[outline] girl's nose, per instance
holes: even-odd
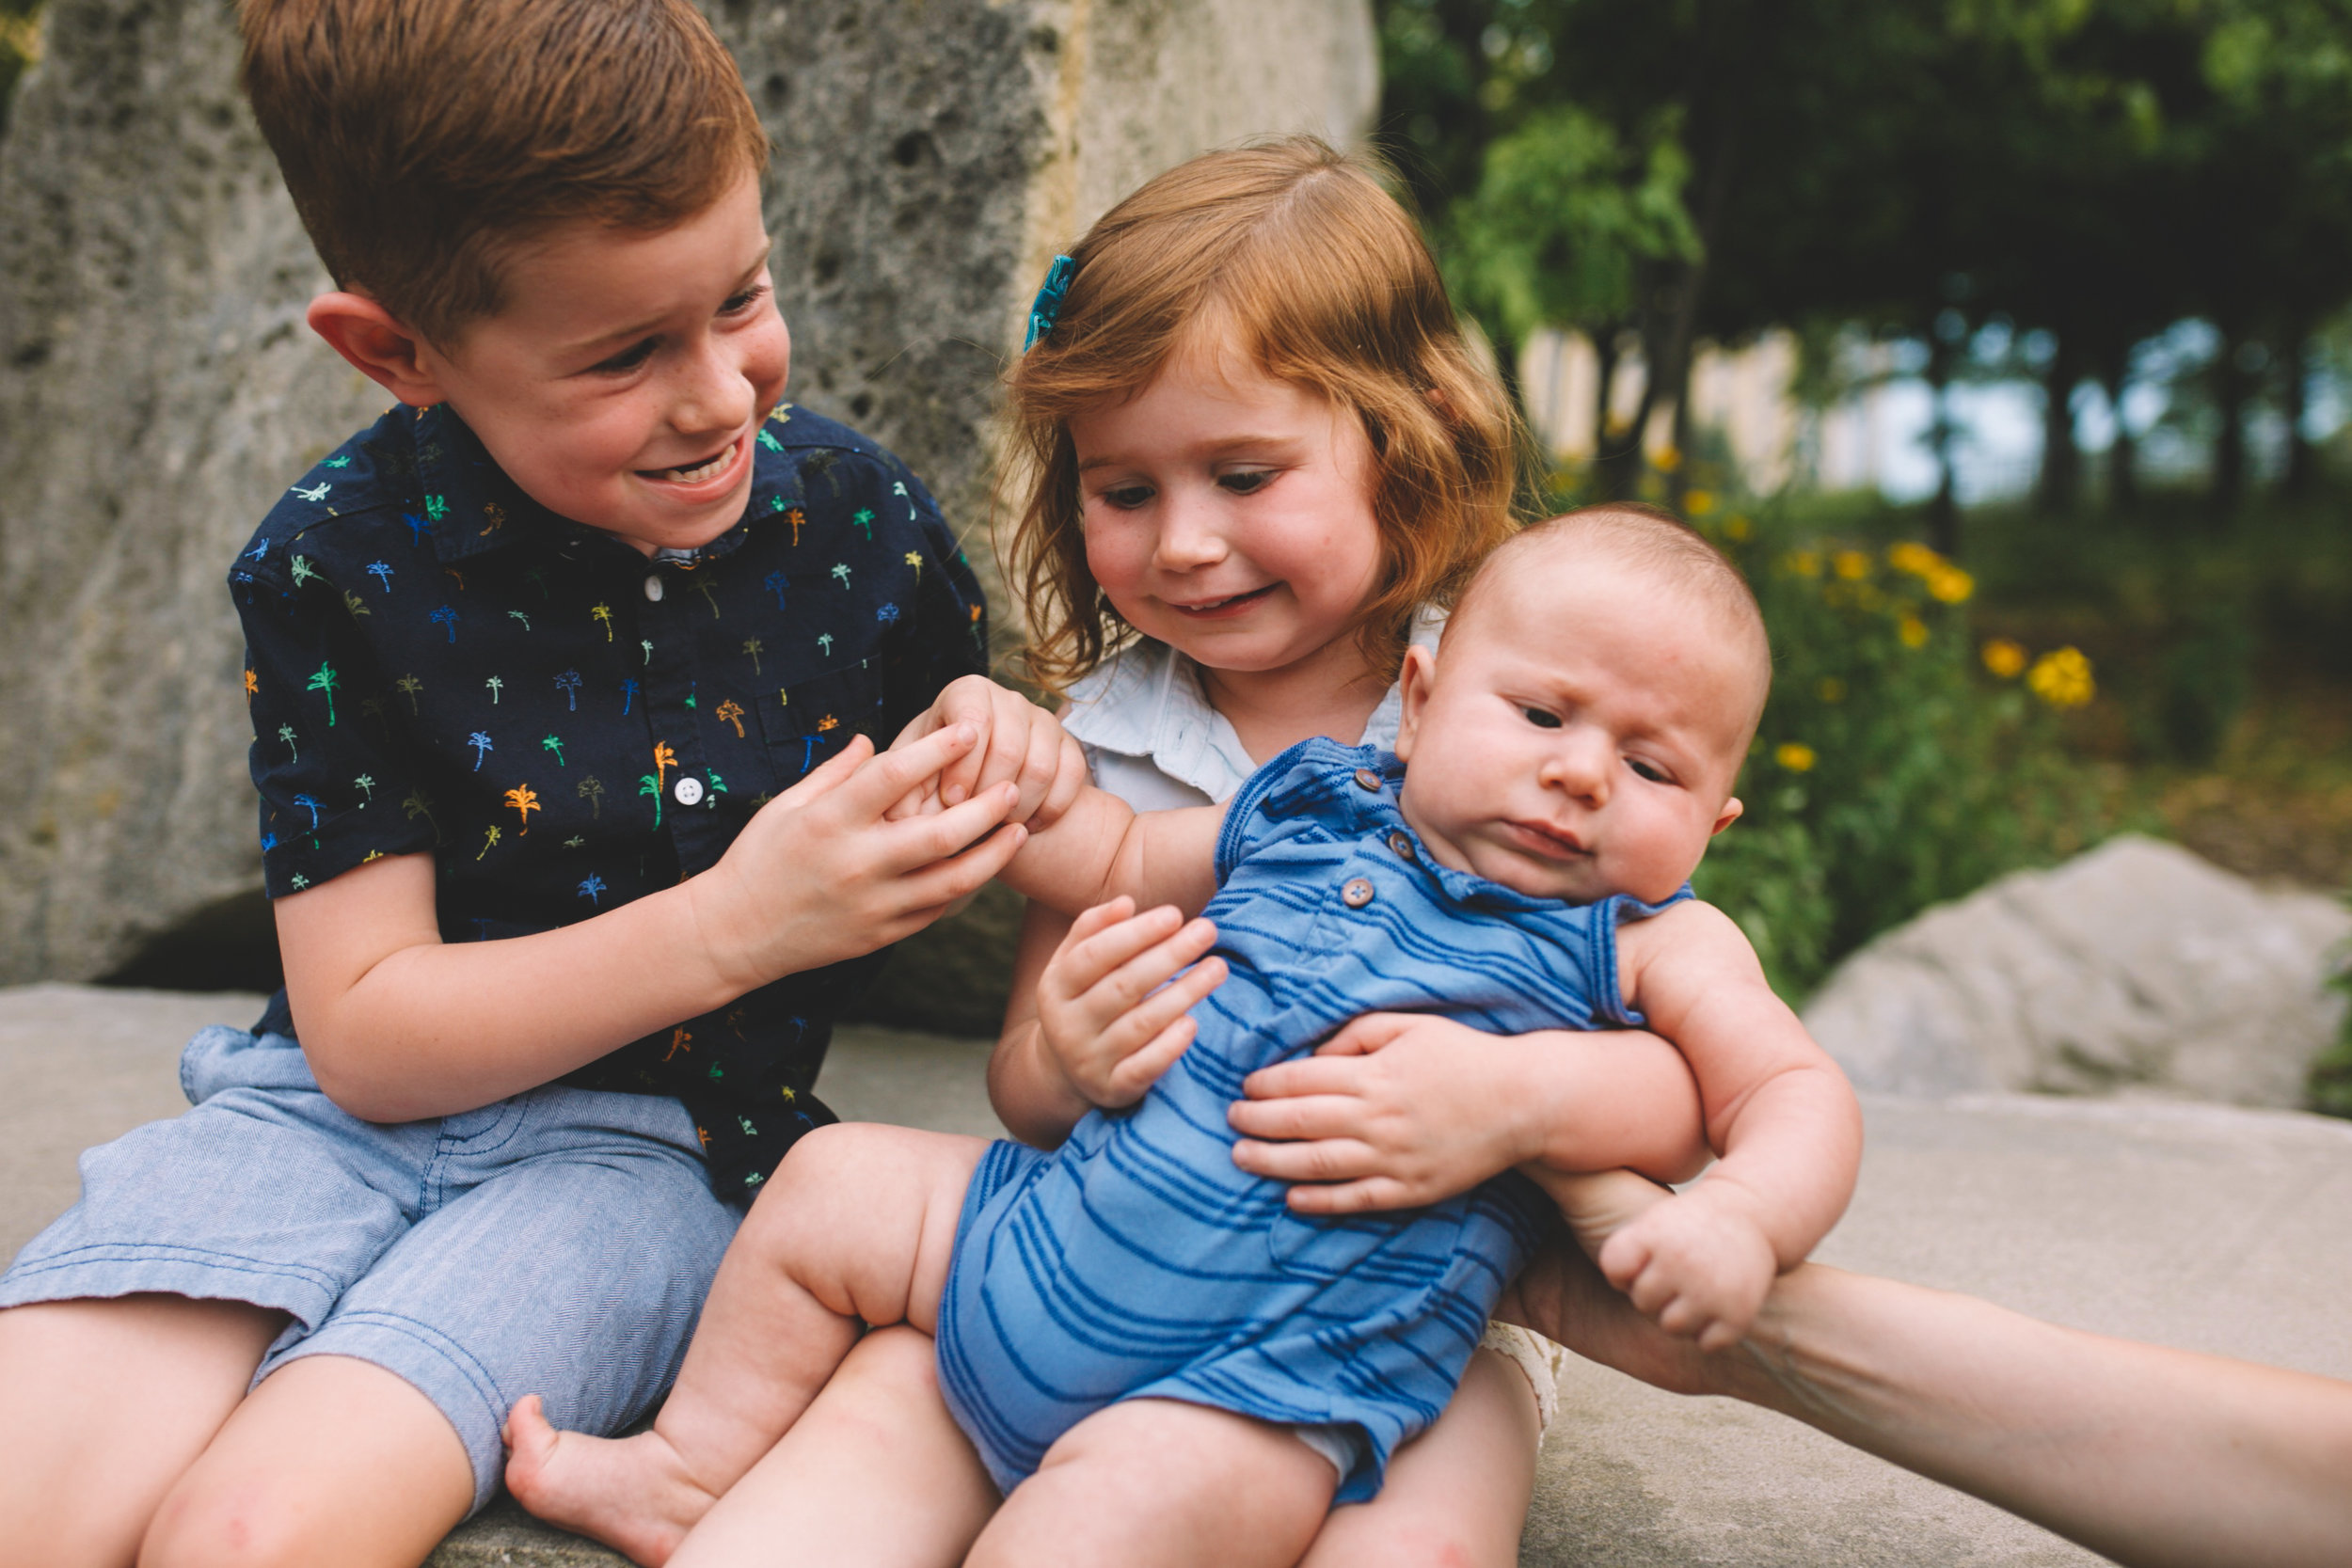
[[[1170,572],[1193,571],[1220,562],[1229,551],[1211,507],[1197,504],[1177,486],[1163,495],[1154,544],[1153,563],[1158,569]]]

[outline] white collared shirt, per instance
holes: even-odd
[[[1145,638],[1121,650],[1071,687],[1060,718],[1066,732],[1082,744],[1095,783],[1140,812],[1222,803],[1257,768],[1229,720],[1211,706],[1203,693],[1195,661],[1164,643]],[[1359,737],[1333,736],[1343,743],[1393,747],[1401,717],[1401,688],[1392,685],[1370,716]],[[1413,644],[1436,647],[1447,612],[1433,607],[1420,611],[1410,635]]]

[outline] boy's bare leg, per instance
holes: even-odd
[[[1370,1502],[1333,1509],[1300,1568],[1422,1568],[1439,1563],[1470,1568],[1512,1568],[1516,1565],[1534,1474],[1539,1414],[1525,1374],[1505,1357],[1488,1349],[1473,1354],[1462,1384],[1436,1424],[1396,1450],[1381,1492]]]
[[[1137,1399],[1115,1403],[1078,1423],[1051,1448],[1038,1472],[1013,1491],[965,1559],[969,1568],[1036,1568],[1042,1564],[1116,1568],[1188,1568],[1206,1562],[1224,1568],[1290,1568],[1307,1552],[1339,1481],[1330,1463],[1286,1429],[1219,1410],[1168,1401]]]
[[[138,1556],[139,1568],[415,1568],[470,1510],[475,1478],[464,1446],[447,1417],[412,1385],[385,1369],[349,1357],[325,1354],[294,1360],[272,1374],[243,1402],[158,1508]]]
[[[800,1141],[759,1198],[723,1260],[675,1386],[649,1432],[618,1440],[550,1429],[534,1398],[519,1402],[508,1423],[507,1487],[535,1515],[613,1546],[642,1564],[662,1564],[709,1507],[775,1445],[826,1384],[866,1325],[911,1322],[928,1333],[934,1327],[963,1196],[987,1141],[878,1125],[848,1124],[819,1130]]]
[[[244,1399],[254,1368],[285,1322],[283,1314],[240,1303],[143,1294],[109,1299],[44,1303],[0,1311],[0,1568],[119,1568],[131,1563],[157,1506]]]
[[[946,1411],[936,1386],[936,1350],[930,1336],[902,1324],[866,1335],[793,1428],[705,1515],[670,1560],[669,1568],[702,1568],[755,1561],[780,1568],[853,1563],[865,1568],[956,1568],[998,1505],[998,1494],[970,1445]]]

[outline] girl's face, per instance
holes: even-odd
[[[1170,644],[1212,670],[1249,673],[1284,671],[1335,644],[1378,583],[1382,551],[1373,507],[1374,457],[1360,421],[1351,411],[1266,374],[1213,342],[1180,352],[1136,394],[1069,420],[1077,457],[1088,566],[1114,607],[1137,631]]]

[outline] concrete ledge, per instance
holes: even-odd
[[[1870,1148],[1854,1207],[1820,1254],[1829,1263],[1970,1292],[2062,1323],[2352,1378],[2344,1302],[2352,1299],[2352,1122],[2203,1105],[1991,1096],[1938,1102],[1866,1099]],[[1546,1446],[1522,1563],[1645,1568],[1837,1568],[1903,1564],[2030,1568],[2100,1560],[2042,1530],[1777,1418],[1730,1402],[1678,1399],[1581,1363],[1563,1377],[1562,1414]],[[0,990],[0,1255],[9,1254],[74,1196],[73,1152],[181,1107],[172,1066],[181,1040],[205,1022],[249,1022],[259,1000],[42,987]],[[819,1089],[845,1116],[991,1133],[981,1077],[984,1045],[855,1027],[843,1031]],[[621,1558],[537,1526],[502,1502],[455,1533],[430,1560],[431,1568],[608,1568]]]

